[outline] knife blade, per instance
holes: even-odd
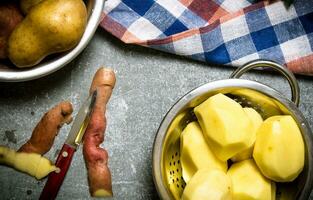
[[[50,173],[48,179],[42,192],[39,199],[42,200],[50,200],[55,199],[62,184],[67,172],[69,168],[74,154],[77,149],[81,143],[85,132],[88,126],[93,109],[96,100],[97,92],[96,90],[95,92],[91,94],[81,107],[78,112],[72,126],[68,136],[60,152],[56,161],[55,166],[59,169],[54,172]]]

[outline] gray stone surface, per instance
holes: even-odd
[[[154,137],[161,120],[171,106],[185,93],[201,84],[220,79],[226,79],[234,69],[219,67],[193,61],[180,57],[137,46],[126,45],[102,30],[98,30],[89,45],[80,56],[67,66],[55,73],[41,79],[22,83],[0,83],[0,144],[16,148],[23,144],[30,135],[33,128],[44,112],[62,100],[68,100],[72,102],[76,113],[83,100],[87,97],[88,89],[94,73],[100,65],[110,66],[115,70],[117,77],[117,84],[107,110],[108,124],[105,141],[102,146],[108,149],[110,157],[109,164],[112,171],[114,199],[158,199],[152,177],[151,156]],[[37,199],[46,180],[39,181],[4,166],[0,166],[0,199]],[[89,199],[86,171],[80,147],[75,156],[70,169],[59,193],[58,199]],[[297,76],[301,90],[301,103],[300,108],[312,128],[313,126],[313,77]],[[288,83],[279,76],[263,72],[254,72],[248,74],[246,78],[266,83],[274,87],[285,95],[289,95]],[[50,159],[54,160],[57,151],[62,145],[70,128],[69,126],[64,126],[55,142],[54,146],[47,155]]]

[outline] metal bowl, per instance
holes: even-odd
[[[84,33],[80,41],[77,46],[73,49],[69,51],[63,53],[57,54],[54,56],[44,60],[36,66],[30,68],[26,68],[20,69],[13,66],[8,66],[11,64],[6,64],[0,63],[0,82],[18,82],[30,80],[39,78],[47,75],[58,70],[67,64],[75,58],[85,48],[92,37],[98,26],[104,4],[104,0],[85,0],[86,8],[87,6],[88,18],[87,25]]]
[[[295,199],[304,200],[308,199],[312,189],[313,179],[312,173],[313,161],[312,153],[313,151],[313,142],[312,133],[307,122],[302,114],[297,107],[299,103],[299,89],[298,84],[295,78],[287,69],[280,65],[271,61],[258,61],[249,63],[238,69],[231,75],[230,79],[211,82],[203,85],[193,90],[188,93],[175,103],[173,107],[168,111],[161,124],[156,135],[153,148],[153,177],[156,188],[161,199],[179,199],[185,186],[185,183],[182,177],[182,170],[180,162],[180,135],[182,131],[189,122],[197,120],[193,112],[193,108],[203,102],[209,97],[218,93],[222,93],[232,98],[244,106],[252,107],[258,111],[264,119],[274,115],[290,114],[295,120],[301,131],[305,145],[305,165],[303,170],[296,180],[287,184],[278,183],[276,196],[278,200],[285,199]],[[270,67],[282,73],[289,83],[291,87],[292,95],[292,101],[288,100],[285,96],[272,88],[261,83],[254,81],[238,79],[244,72],[257,67]]]

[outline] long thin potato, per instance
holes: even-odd
[[[84,138],[83,153],[86,165],[88,172],[88,179],[90,192],[91,196],[96,197],[108,197],[113,195],[112,188],[111,178],[111,174],[108,165],[108,155],[107,151],[99,146],[103,142],[104,138],[104,134],[106,126],[106,116],[105,118],[106,105],[108,102],[115,84],[115,76],[113,71],[109,69],[105,68],[101,68],[96,72],[90,89],[90,93],[97,89],[97,98],[93,112],[91,118],[90,123],[86,131]]]

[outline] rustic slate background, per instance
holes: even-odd
[[[94,73],[99,66],[103,65],[114,68],[117,78],[117,84],[108,107],[107,115],[109,124],[106,134],[106,139],[103,146],[108,149],[110,157],[109,164],[112,171],[114,199],[158,199],[152,177],[151,156],[154,137],[160,123],[167,110],[183,95],[190,90],[204,83],[221,79],[227,79],[234,69],[214,66],[189,60],[184,58],[136,46],[125,45],[107,33],[99,29],[88,46],[78,58],[62,69],[51,75],[37,80],[21,83],[0,83],[0,145],[6,145],[16,149],[29,138],[33,128],[46,110],[63,100],[68,100],[72,102],[76,113],[83,100],[87,97],[89,87]],[[46,180],[40,181],[6,167],[0,165],[0,199],[37,199]],[[89,199],[86,171],[80,148],[76,154],[57,199]],[[313,126],[313,77],[297,76],[301,90],[301,100],[300,109],[307,119],[312,129]],[[258,71],[249,74],[244,77],[262,82],[274,87],[285,95],[290,94],[287,82],[278,75]],[[61,147],[70,128],[69,126],[64,126],[55,142],[54,146],[47,155],[51,160],[55,160],[57,152]]]

